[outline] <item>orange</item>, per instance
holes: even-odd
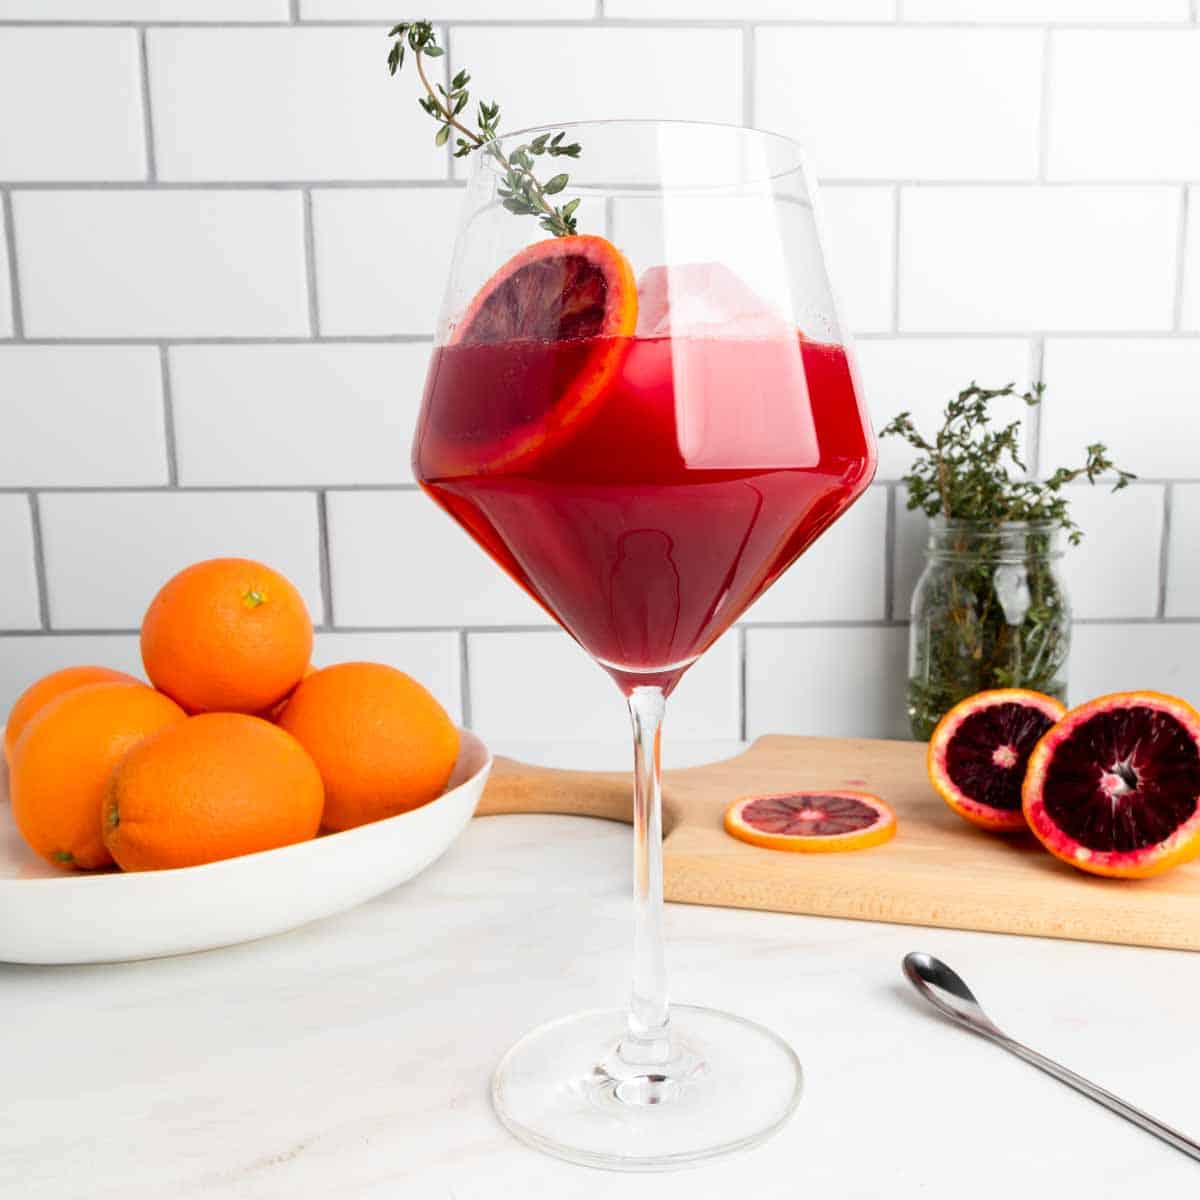
[[[1137,880],[1155,876],[1200,856],[1200,714],[1185,700],[1151,691],[1108,694],[1072,709],[1045,733],[1030,755],[1022,790],[1023,814],[1036,837],[1049,852],[1084,873]]]
[[[458,756],[458,731],[443,708],[425,688],[404,673],[386,665],[356,662],[336,665],[320,670],[302,682],[278,720],[279,726],[296,737],[312,756],[324,780],[326,800],[322,824],[329,830],[343,830],[413,809],[442,794]]]
[[[299,682],[309,661],[313,642],[312,623],[301,595],[285,577],[263,564],[240,558],[219,558],[196,563],[170,579],[156,595],[143,620],[141,641],[142,659],[151,682],[189,712],[225,711],[255,714],[270,710]]]
[[[510,468],[560,443],[592,413],[621,368],[637,325],[638,303],[637,281],[630,263],[609,240],[595,235],[577,235],[536,242],[517,253],[484,284],[452,329],[448,343],[455,355],[442,359],[441,370],[451,370],[451,362],[469,370],[473,347],[503,341],[536,341],[576,343],[574,351],[564,353],[555,374],[556,396],[552,407],[541,409],[532,404],[523,419],[509,425],[503,438],[480,439],[477,418],[466,418],[470,428],[457,426],[455,413],[439,413],[437,421],[425,426],[423,436],[447,443],[436,448],[461,467],[489,472]]]
[[[1056,698],[1028,689],[1008,688],[981,691],[959,702],[941,718],[931,737],[927,753],[927,773],[933,788],[951,809],[969,822],[992,832],[1022,832],[1027,826],[1021,803],[1021,791],[1031,753],[1040,738],[1065,714],[1065,706]]]
[[[134,676],[104,667],[87,665],[67,668],[52,673],[36,681],[19,696],[9,713],[5,730],[4,751],[6,760],[11,762],[12,749],[25,726],[46,704],[68,691],[90,684],[102,682],[142,683]]]
[[[269,709],[258,715],[276,724],[294,692],[294,688]],[[318,669],[310,663],[305,669],[301,679],[307,678]]]
[[[102,841],[101,806],[113,767],[146,736],[186,719],[184,713],[172,700],[141,684],[112,682],[92,684],[67,692],[49,703],[28,723],[13,749],[10,784],[14,822],[31,848],[56,866],[93,868],[109,865],[112,860]]]
[[[897,822],[893,810],[878,797],[865,792],[842,789],[814,789],[745,797],[736,801],[725,811],[724,824],[727,832],[742,841],[768,849],[810,853],[823,853],[866,849],[889,841],[896,832]]]
[[[322,784],[315,765],[296,740],[265,720],[247,715],[218,713],[193,716],[145,740],[128,754],[113,773],[103,805],[104,842],[115,861],[127,871],[188,867],[310,840],[318,831],[323,802]]]

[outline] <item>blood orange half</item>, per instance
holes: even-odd
[[[498,365],[492,352],[490,372],[480,371],[471,359],[485,361],[486,347],[510,347],[513,360],[503,368],[507,377],[482,382],[487,413],[438,413],[437,419],[456,443],[456,457],[468,453],[472,461],[459,463],[465,468],[492,472],[510,467],[557,443],[589,415],[622,366],[637,324],[638,300],[636,281],[630,262],[605,237],[578,235],[538,242],[519,252],[490,278],[453,326],[437,370],[471,372],[478,382],[480,375],[495,374]],[[530,353],[536,353],[537,379],[529,371]],[[520,395],[512,395],[514,379],[521,379]]]
[[[969,822],[992,831],[1009,832],[1025,829],[1026,823],[1021,806],[1021,790],[1029,757],[1038,741],[1066,711],[1064,705],[1052,697],[1026,689],[997,689],[981,692],[960,702],[942,718],[931,737],[927,755],[927,770],[931,784],[949,807]]]
[[[1200,714],[1183,700],[1153,692],[1131,692],[1106,695],[1073,709],[1043,737],[1031,755],[1023,789],[1023,808],[1031,830],[1051,853],[1087,873],[1124,878],[1144,878],[1156,875],[1200,855]]]
[[[800,852],[833,852],[863,849],[889,841],[896,831],[896,817],[890,807],[876,796],[860,791],[837,789],[818,789],[743,797],[726,809],[724,820],[726,832],[741,840],[764,848]]]

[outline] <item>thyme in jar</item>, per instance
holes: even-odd
[[[914,631],[914,659],[909,686],[909,714],[915,736],[926,739],[944,712],[974,692],[996,687],[1024,687],[1063,698],[1069,631],[1069,611],[1053,567],[1052,537],[1060,529],[1074,546],[1084,534],[1071,517],[1065,488],[1074,481],[1113,478],[1113,491],[1126,487],[1134,475],[1115,466],[1104,443],[1089,444],[1080,466],[1058,468],[1044,479],[1030,479],[1020,452],[1021,421],[994,426],[989,409],[993,401],[1018,395],[1013,385],[991,390],[972,384],[948,403],[940,431],[930,440],[917,429],[909,413],[903,411],[880,432],[883,437],[900,437],[918,452],[905,482],[909,509],[969,525],[949,527],[944,536],[951,561],[924,577]],[[998,598],[998,540],[1008,537],[1007,563],[1014,540],[1023,552],[1021,583],[1029,598],[1015,621]],[[1045,386],[1041,384],[1018,396],[1028,407],[1040,404]],[[1028,524],[1025,532],[1001,535],[1001,529],[1014,521]]]

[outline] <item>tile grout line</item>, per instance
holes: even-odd
[[[165,448],[168,479],[167,486],[171,489],[177,488],[179,483],[178,456],[175,422],[175,410],[168,348],[165,343],[159,346],[160,372],[163,413]]]
[[[748,719],[748,700],[747,691],[748,663],[747,630],[744,625],[738,625],[736,629],[738,662],[738,737],[740,741],[747,741]]]
[[[1189,214],[1191,189],[1186,185],[1181,185],[1180,213],[1177,232],[1176,253],[1176,273],[1173,312],[1173,329],[1177,332],[1182,332],[1186,277],[1186,256],[1189,222],[1194,214]],[[1200,221],[1200,213],[1196,213],[1194,217]]]
[[[890,334],[895,335],[900,333],[901,272],[902,190],[900,184],[893,187],[893,237],[894,243],[892,257],[893,276],[891,294],[892,315]]]
[[[461,627],[457,629],[459,653],[459,678],[461,723],[464,728],[470,728],[473,718],[471,696],[471,680],[469,646],[469,634],[466,628]]]
[[[441,64],[442,72],[441,84],[448,91],[450,87],[450,81],[452,77],[452,30],[450,24],[445,24],[440,27],[444,53]],[[454,177],[454,149],[453,140],[448,138],[444,150],[444,156],[446,161],[445,172],[445,181],[452,181]]]
[[[241,336],[231,335],[190,337],[186,336],[171,337],[153,336],[91,337],[84,336],[36,337],[24,339],[33,345],[119,346],[128,347],[165,344],[172,346],[202,345],[207,346],[234,345],[252,346],[275,345],[360,345],[383,344],[410,345],[432,345],[433,334],[347,334],[349,335],[295,336]]]
[[[94,192],[128,191],[132,192],[297,191],[312,187],[334,190],[405,190],[463,188],[466,182],[441,176],[423,178],[399,177],[348,179],[315,177],[307,179],[263,179],[126,180],[77,179],[73,180],[14,180],[5,182],[5,186],[15,191],[36,192],[64,192],[83,194]]]
[[[895,603],[894,588],[896,561],[897,510],[899,483],[886,483],[884,578],[884,620],[890,622],[894,621]]]
[[[990,32],[1056,29],[1126,33],[1132,31],[1176,32],[1189,30],[1194,23],[1190,16],[1177,19],[1149,21],[1138,18],[1071,21],[1031,18],[1013,21],[975,18],[928,20],[902,19],[905,24],[921,30],[984,30]],[[223,21],[77,18],[69,19],[0,18],[0,29],[28,27],[60,30],[67,27],[157,29],[190,31],[261,29],[288,30],[290,19],[230,20]],[[669,32],[684,29],[735,29],[745,20],[736,16],[707,18],[679,17],[604,17],[605,23],[614,28],[655,29]],[[534,18],[437,18],[464,27],[507,29],[549,28],[567,30],[592,28],[596,16],[573,18],[554,17]],[[813,17],[764,17],[755,20],[756,25],[780,28],[834,28],[850,30],[895,29],[897,17],[868,20],[847,20]],[[317,29],[366,28],[377,29],[388,24],[387,18],[300,18],[301,27]]]
[[[321,489],[316,493],[317,513],[319,579],[323,613],[319,628],[323,632],[335,630],[332,588],[332,577],[327,500],[327,490]]]
[[[311,188],[305,188],[302,192],[302,229],[304,264],[307,295],[307,313],[310,329],[310,340],[320,337],[320,322],[315,243],[315,229]]]
[[[1029,477],[1037,479],[1041,468],[1042,404],[1028,408],[1025,417],[1025,434],[1026,440],[1025,455]],[[1044,336],[1036,336],[1031,340],[1028,387],[1032,388],[1036,383],[1043,382],[1044,366],[1045,340]]]
[[[313,494],[322,490],[341,493],[416,494],[421,490],[417,483],[401,481],[366,483],[346,481],[330,482],[309,481],[301,483],[260,482],[251,484],[235,483],[190,483],[173,487],[163,484],[116,483],[104,485],[89,484],[71,485],[37,485],[41,495],[155,495],[169,490],[193,495],[258,493],[263,494]],[[1136,488],[1171,484],[1200,482],[1200,474],[1185,476],[1140,476],[1132,486]],[[0,495],[26,494],[30,484],[0,485]],[[873,486],[880,490],[899,483],[898,479],[879,479]]]
[[[45,556],[45,549],[41,516],[40,501],[37,493],[30,491],[28,495],[34,556],[35,573],[37,585],[40,628],[39,633],[51,632],[48,578]]]
[[[323,334],[319,336],[240,335],[190,336],[91,336],[77,335],[23,337],[31,345],[60,346],[108,346],[129,347],[165,344],[171,346],[199,345],[204,346],[238,345],[243,346],[288,345],[432,345],[434,338],[430,333],[398,334]],[[850,331],[856,342],[900,339],[915,342],[931,340],[1023,340],[1037,336],[1059,339],[1123,341],[1135,340],[1185,342],[1200,341],[1200,330],[1147,329],[1135,330],[1060,329],[1035,331],[1030,329],[964,329],[945,330],[876,330]]]
[[[451,634],[469,636],[537,635],[559,637],[565,636],[560,628],[550,625],[503,626],[444,625],[340,625],[325,623],[316,629],[323,634],[385,635],[404,634]],[[910,623],[907,619],[880,620],[824,620],[781,622],[744,622],[736,624],[732,629],[746,632],[763,630],[828,632],[845,630],[906,628]],[[1200,629],[1200,615],[1165,617],[1099,617],[1077,618],[1072,622],[1078,626],[1150,627],[1165,626],[1181,626]],[[135,626],[113,628],[71,627],[40,630],[0,629],[0,645],[5,638],[38,637],[46,633],[65,637],[113,637],[136,636],[139,631]]]
[[[1163,490],[1163,519],[1159,557],[1159,574],[1156,619],[1161,621],[1167,616],[1166,609],[1167,605],[1170,559],[1170,537],[1173,513],[1174,491],[1174,483],[1167,483]]]
[[[756,37],[754,26],[748,23],[741,27],[742,121],[744,126],[753,128],[754,122],[756,73],[755,69]]]
[[[1053,65],[1055,42],[1052,29],[1046,28],[1043,39],[1039,105],[1037,182],[1043,183],[1047,182],[1050,139],[1050,126],[1052,99]]]
[[[147,30],[143,27],[138,32],[139,60],[139,83],[143,122],[143,135],[145,142],[147,181],[153,183],[157,181],[158,175],[149,73],[149,59],[147,39]]]
[[[374,190],[465,189],[467,180],[454,176],[441,175],[428,177],[398,176],[367,178],[346,178],[315,176],[308,178],[275,178],[125,179],[11,179],[2,185],[14,192],[66,192],[85,195],[92,192],[150,192],[297,191],[311,187],[334,190]],[[1137,178],[1096,177],[1040,180],[1036,174],[1018,177],[921,177],[851,176],[817,177],[817,183],[822,190],[877,188],[943,189],[973,191],[988,189],[1055,191],[1079,191],[1116,190],[1163,191],[1196,185],[1195,177]]]
[[[11,340],[24,341],[24,320],[21,293],[18,281],[19,277],[14,216],[11,192],[6,189],[0,193],[0,214],[3,218],[6,256],[8,260],[8,282],[12,331]]]
[[[289,0],[289,6],[288,23],[294,25],[299,23],[301,19],[299,9],[299,0]]]

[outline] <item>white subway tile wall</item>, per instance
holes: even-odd
[[[100,665],[144,677],[138,637],[134,635],[62,635],[41,633],[30,635],[5,636],[3,640],[3,669],[0,673],[0,713],[7,714],[13,703],[28,684],[43,675],[69,666],[86,665]]]
[[[404,103],[386,70],[376,69],[382,31],[366,28],[153,29],[146,38],[158,177],[166,181],[373,179],[443,179],[446,158],[427,135],[428,117],[413,103]],[[220,86],[214,86],[214,64],[219,64]]]
[[[0,205],[0,340],[12,337],[14,332],[12,298],[13,291],[12,282],[12,273],[8,246],[11,233],[10,224],[4,207]]]
[[[0,347],[0,487],[108,487],[162,485],[169,483],[160,351],[152,346],[56,346],[19,344]]]
[[[890,337],[860,341],[856,347],[856,357],[868,406],[877,431],[900,412],[907,411],[919,429],[927,438],[936,432],[946,400],[976,380],[981,386],[1000,387],[1012,382],[1022,392],[1029,384],[1032,364],[1030,340],[1019,338],[931,338],[918,340]],[[897,437],[880,438],[877,480],[895,480],[906,474],[916,453]],[[998,422],[1021,421],[1026,407],[1016,398],[996,401],[992,409]]]
[[[827,187],[822,194],[822,208],[828,245],[829,270],[845,323],[857,333],[889,332],[894,326],[895,269],[896,265],[896,195],[893,187],[837,187]]]
[[[39,629],[40,625],[39,604],[31,505],[28,497],[18,494],[0,495],[0,581],[0,621],[6,629],[23,630]]]
[[[301,492],[172,492],[151,490],[138,492],[54,492],[41,495],[40,507],[49,599],[49,627],[56,630],[137,630],[146,608],[161,583],[190,563],[208,557],[227,555],[266,560],[293,581],[318,622],[325,616],[320,583],[318,502],[312,494]]]
[[[383,0],[0,0],[0,716],[30,679],[73,661],[139,669],[135,628],[157,585],[185,562],[218,553],[264,557],[295,579],[318,620],[317,662],[373,657],[406,668],[488,738],[612,739],[624,733],[620,701],[600,670],[412,484],[408,450],[451,249],[461,185],[405,80],[389,80],[382,61],[393,6]],[[1078,618],[1070,689],[1076,698],[1115,687],[1158,686],[1200,699],[1200,83],[1200,32],[1191,0],[430,0],[452,71],[465,66],[502,103],[507,128],[548,119],[657,115],[755,124],[805,137],[821,180],[833,275],[876,426],[906,408],[928,429],[948,397],[968,384],[1048,383],[1041,414],[1011,405],[1030,464],[1043,473],[1078,461],[1087,443],[1103,439],[1140,481],[1122,493],[1072,488],[1073,510],[1088,536],[1063,562]],[[776,731],[902,736],[907,612],[925,535],[924,517],[905,511],[906,448],[884,441],[876,485],[683,681],[668,722],[671,738],[721,740]]]
[[[1012,187],[917,186],[902,189],[900,204],[899,328],[904,332],[1169,331],[1174,327],[1177,294],[1181,189],[1168,187],[1031,185]]]
[[[556,632],[471,633],[467,639],[468,662],[472,673],[472,723],[484,739],[618,742],[627,735],[628,718],[611,681],[572,640]],[[727,741],[739,737],[741,714],[740,672],[737,636],[735,631],[720,638],[683,679],[671,700],[665,736],[686,741]]]
[[[327,498],[334,623],[343,627],[498,626],[551,624],[549,617],[520,587],[495,565],[444,512],[415,490],[401,491],[331,491]]]
[[[9,28],[0,39],[0,144],[3,148],[2,170],[5,178],[16,181],[141,180],[146,177],[147,161],[140,93],[140,63],[138,34],[132,29]]]
[[[1167,180],[1200,177],[1200,30],[1066,30],[1053,34],[1054,88],[1047,118],[1049,131],[1048,170],[1050,178],[1070,180]]]
[[[1200,338],[1103,339],[1047,338],[1043,365],[1049,386],[1041,418],[1041,468],[1048,471],[1077,462],[1084,441],[1103,440],[1122,465],[1146,478],[1200,478]]]
[[[226,23],[288,20],[289,0],[0,0],[0,20],[50,22],[90,21],[151,22],[211,22]]]
[[[1168,551],[1171,568],[1168,576],[1165,612],[1168,617],[1200,618],[1200,484],[1176,484],[1170,488],[1171,508],[1170,533]]]
[[[385,632],[351,633],[322,631],[316,635],[312,659],[318,667],[343,662],[365,661],[386,663],[404,671],[428,687],[456,720],[461,721],[463,716],[462,677],[462,637],[453,632]]]
[[[454,245],[461,190],[438,187],[417,189],[317,189],[311,194],[319,325],[322,335],[433,335]]]
[[[410,449],[430,348],[424,344],[295,344],[173,346],[169,351],[180,485],[187,486],[282,486],[411,483]],[[4,351],[0,349],[0,381],[3,376]]]
[[[142,189],[129,191],[17,191],[13,196],[19,290],[27,338],[127,338],[307,336],[310,331],[304,255],[303,196],[295,191],[191,191]]]
[[[1187,331],[1200,333],[1200,187],[1192,186],[1185,194],[1185,212],[1187,216],[1184,238],[1181,287],[1182,285],[1180,320],[1180,328]]]
[[[797,135],[809,143],[817,172],[829,178],[878,179],[1030,179],[1037,171],[1040,82],[1045,38],[1033,30],[920,28],[883,26],[869,28],[770,28],[757,37],[756,111],[774,128]]]

